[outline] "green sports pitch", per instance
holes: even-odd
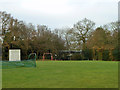
[[[2,88],[118,88],[118,62],[108,61],[38,61],[36,62],[37,66],[35,67],[23,67],[7,69],[3,69],[2,72]]]

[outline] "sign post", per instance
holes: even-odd
[[[20,49],[10,49],[9,52],[9,61],[20,61],[21,59],[21,54]]]

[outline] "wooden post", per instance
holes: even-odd
[[[51,53],[51,61],[53,61],[53,57]]]
[[[43,62],[45,58],[44,54],[43,53]]]

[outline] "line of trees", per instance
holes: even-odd
[[[43,53],[50,52],[54,55],[58,55],[56,56],[60,58],[62,57],[59,57],[59,51],[62,50],[82,50],[82,53],[80,54],[73,54],[71,57],[71,59],[76,60],[76,59],[81,60],[87,60],[85,59],[94,60],[117,60],[119,59],[118,44],[118,24],[117,22],[113,22],[106,25],[101,26],[96,28],[95,26],[95,22],[85,18],[83,20],[79,21],[75,24],[74,24],[72,28],[68,28],[56,29],[52,30],[45,25],[37,25],[37,27],[36,27],[31,23],[27,24],[24,22],[17,19],[14,19],[11,15],[6,13],[7,12],[0,12],[0,21],[1,28],[0,28],[2,32],[1,34],[5,36],[3,44],[2,43],[3,60],[8,60],[8,50],[12,48],[20,48],[22,52],[22,59],[27,59],[28,54],[32,52],[34,52],[37,54],[37,58],[40,59],[42,58]]]

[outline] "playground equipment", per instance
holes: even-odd
[[[19,61],[15,60],[17,61],[0,61],[0,67],[2,67],[2,69],[16,68],[19,67],[36,67],[36,53],[31,53],[30,55],[29,53],[28,60],[23,60]]]
[[[50,54],[51,56],[51,62],[53,60],[53,56],[52,53],[44,53],[43,56],[43,62],[45,60],[45,56],[46,54]]]

